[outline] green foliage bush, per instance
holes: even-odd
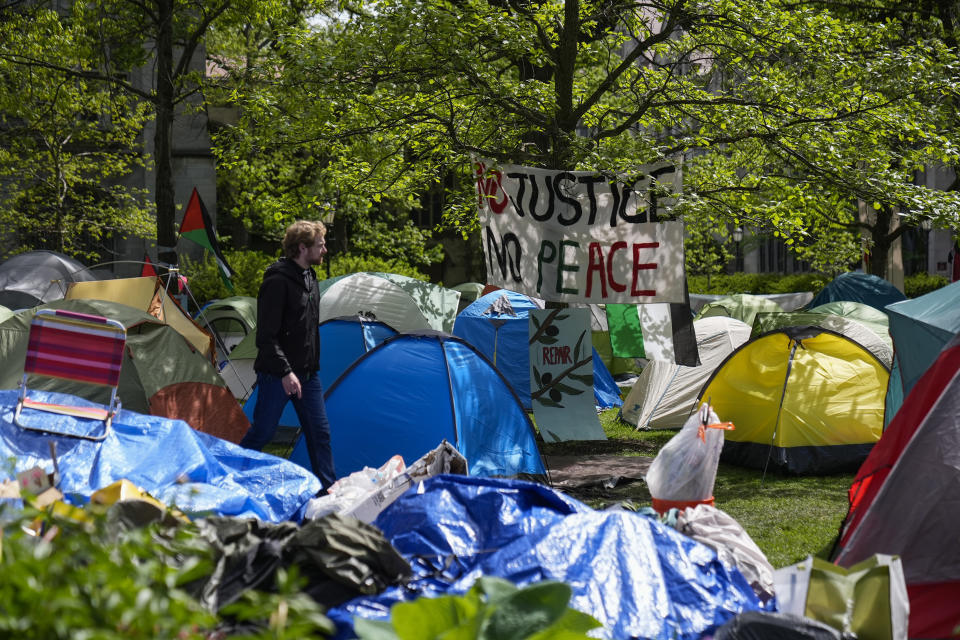
[[[786,275],[771,273],[735,273],[737,274],[697,275],[688,275],[688,285],[690,293],[724,295],[731,295],[739,293],[764,294],[775,294],[810,291],[816,294],[832,279],[821,273],[810,273]]]
[[[926,273],[919,273],[914,275],[905,277],[904,286],[904,293],[909,298],[914,298],[924,295],[949,284],[948,280],[945,276],[933,275]]]
[[[191,594],[191,586],[204,581],[214,568],[211,548],[191,524],[170,520],[130,529],[112,508],[98,512],[89,504],[80,518],[50,514],[29,507],[16,513],[8,506],[2,512],[0,568],[0,636],[42,640],[93,638],[103,640],[175,638],[185,640],[231,637],[224,632],[237,620],[247,621],[255,631],[244,638],[285,638],[326,637],[335,629],[318,604],[301,592],[304,583],[293,573],[278,572],[274,593],[249,591],[223,611],[223,617],[204,608]]]
[[[266,268],[280,257],[280,251],[273,255],[262,252],[241,250],[229,251],[222,252],[235,273],[232,279],[234,287],[232,291],[226,286],[210,253],[206,252],[202,261],[191,260],[188,256],[182,256],[181,273],[188,278],[190,291],[199,305],[215,299],[220,299],[230,296],[249,296],[256,297]],[[402,260],[363,256],[339,255],[333,257],[329,265],[331,277],[364,271],[373,271],[393,273],[427,281],[428,277]],[[323,279],[327,277],[327,264],[317,267],[318,278]]]

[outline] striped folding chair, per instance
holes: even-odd
[[[13,422],[21,428],[56,435],[73,437],[96,441],[103,440],[109,433],[113,416],[119,411],[121,404],[116,394],[127,331],[121,323],[104,317],[63,310],[42,309],[37,312],[32,320],[22,379]],[[110,404],[105,407],[92,407],[50,403],[29,398],[27,383],[30,376],[50,377],[111,388]],[[101,436],[81,435],[31,426],[21,422],[23,408],[101,422],[105,425]]]

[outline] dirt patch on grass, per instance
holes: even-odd
[[[640,455],[655,456],[660,447],[660,443],[640,440],[613,439],[585,441],[539,442],[540,452],[545,456],[585,456],[601,454],[630,455]]]

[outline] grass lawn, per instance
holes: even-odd
[[[790,476],[769,472],[764,479],[761,471],[720,464],[717,474],[714,494],[716,506],[737,520],[776,568],[790,565],[810,555],[828,554],[847,508],[846,492],[854,477],[853,473],[828,476]],[[618,422],[618,409],[603,411],[599,417],[609,440],[598,442],[541,443],[544,455],[569,455],[599,453],[654,456],[676,431],[635,431],[632,426]],[[567,493],[597,509],[619,503],[627,503],[638,508],[650,505],[651,497],[644,482],[631,482],[608,489],[597,487]]]

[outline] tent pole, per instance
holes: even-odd
[[[787,369],[782,390],[773,432],[770,445],[765,463],[760,486],[762,489],[775,440],[779,428],[779,424],[787,385],[792,367],[792,364],[797,347],[801,344],[799,340],[792,339],[791,350],[787,365]]]

